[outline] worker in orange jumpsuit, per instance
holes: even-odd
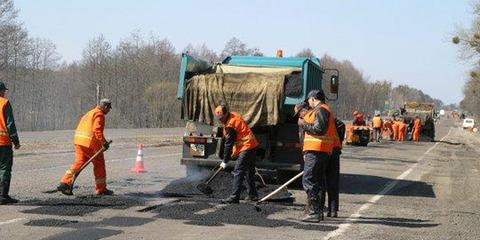
[[[386,121],[385,122],[383,126],[384,136],[385,140],[386,139],[392,140],[393,138],[393,121],[394,120],[390,119]]]
[[[404,123],[404,119],[400,119],[398,126],[398,140],[401,141],[405,141],[406,137],[406,130],[407,126],[405,122]]]
[[[57,189],[66,195],[72,195],[71,189],[74,174],[97,152],[103,147],[108,150],[109,145],[108,141],[104,137],[105,115],[107,115],[111,108],[111,101],[108,99],[102,99],[98,106],[86,113],[81,119],[75,132],[74,142],[75,146],[75,161],[69,170],[67,170],[61,181],[61,182]],[[106,175],[105,162],[103,154],[102,152],[92,162],[95,179],[96,195],[113,195],[113,191],[106,188]]]
[[[420,139],[421,127],[421,120],[419,116],[416,116],[414,120],[414,123],[412,132],[413,137],[413,141],[417,141],[417,143]]]
[[[394,118],[392,126],[393,132],[393,139],[396,141],[400,140],[399,139],[399,121],[395,118]]]

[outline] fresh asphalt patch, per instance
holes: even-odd
[[[36,208],[23,210],[22,213],[47,215],[68,216],[82,216],[86,214],[95,212],[99,210],[107,208],[114,209],[126,209],[135,206],[140,206],[145,204],[145,200],[127,197],[119,195],[107,196],[84,195],[76,197],[64,198],[35,199],[22,202],[21,205],[32,206],[36,206]]]
[[[160,206],[150,211],[157,214],[154,218],[178,220],[183,220],[185,224],[214,227],[229,225],[245,225],[259,227],[267,227],[271,228],[280,227],[292,227],[298,229],[317,231],[332,231],[337,228],[334,226],[319,224],[305,224],[296,220],[276,219],[269,218],[270,215],[292,210],[288,207],[274,204],[268,204],[262,205],[263,211],[259,212],[255,211],[253,204],[232,204],[226,205],[217,203],[207,199],[201,200],[184,199],[178,202],[166,204]]]

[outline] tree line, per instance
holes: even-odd
[[[452,42],[460,46],[459,51],[461,59],[472,65],[470,73],[467,77],[463,90],[464,97],[459,106],[465,111],[476,116],[480,116],[480,1],[475,1],[472,5],[474,18],[470,27],[468,28],[459,28],[457,35],[453,37]]]
[[[264,56],[260,49],[249,46],[237,38],[233,38],[226,42],[224,49],[217,53],[206,45],[189,45],[179,52],[169,40],[153,35],[144,36],[140,31],[134,31],[126,38],[115,45],[107,41],[103,35],[92,38],[84,48],[81,59],[70,63],[62,62],[61,57],[52,41],[31,36],[18,18],[18,11],[11,0],[0,0],[0,80],[6,83],[10,90],[7,95],[12,102],[18,129],[22,131],[68,129],[74,128],[82,114],[96,104],[97,95],[110,98],[113,102],[113,108],[108,118],[107,128],[148,128],[182,126],[183,122],[180,118],[180,101],[176,99],[176,93],[181,53],[185,52],[208,61],[217,62],[230,55],[245,55]],[[441,107],[442,101],[433,98],[419,90],[405,85],[395,86],[388,80],[370,81],[348,60],[340,61],[330,56],[325,55],[321,57],[322,67],[340,69],[340,99],[332,103],[339,116],[343,118],[350,118],[353,111],[357,109],[371,114],[375,110],[384,110],[386,103],[391,107],[402,106],[404,101],[421,101],[434,102]],[[312,50],[307,48],[300,52],[295,56],[315,57]]]

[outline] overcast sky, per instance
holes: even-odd
[[[319,56],[328,54],[340,60],[348,59],[371,80],[391,80],[395,85],[406,84],[418,88],[426,93],[447,103],[458,103],[462,98],[462,86],[471,67],[458,59],[457,48],[450,40],[457,26],[468,26],[472,20],[471,0],[388,0],[290,1],[272,0],[244,1],[205,1],[107,0],[79,0],[75,1],[55,0],[16,0],[15,4],[20,11],[20,18],[32,36],[51,39],[57,45],[57,49],[65,61],[79,60],[83,49],[89,40],[102,33],[114,46],[119,40],[127,38],[132,31],[139,30],[147,35],[151,33],[170,40],[179,52],[189,43],[196,44],[204,44],[216,51],[221,51],[226,41],[235,36],[252,47],[258,47],[266,55],[274,55],[276,49],[283,49],[286,56],[293,55],[305,48],[310,48]]]

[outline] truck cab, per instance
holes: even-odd
[[[248,118],[246,121],[261,144],[258,148],[256,165],[259,169],[276,173],[287,172],[293,173],[300,172],[303,166],[302,148],[299,137],[298,118],[294,116],[294,104],[304,101],[309,91],[322,88],[322,80],[325,70],[320,67],[320,60],[316,58],[288,57],[238,56],[229,56],[220,63],[211,64],[186,54],[182,54],[177,94],[177,98],[182,101],[182,119],[186,120],[186,125],[183,137],[183,149],[180,163],[187,166],[187,175],[193,174],[201,167],[212,167],[221,163],[223,151],[223,135],[222,125],[214,120],[211,109],[221,100],[229,106],[230,110]],[[247,95],[253,91],[259,91],[256,86],[252,87],[251,83],[258,83],[258,88],[265,87],[265,81],[270,81],[273,77],[282,82],[278,85],[268,85],[266,95],[278,92],[274,97],[266,96],[264,100],[256,95]],[[233,83],[239,79],[247,79],[250,87],[238,88],[234,92],[227,90],[227,82],[216,83],[228,77],[234,78]],[[330,93],[336,96],[338,88],[338,70],[330,78]],[[243,105],[259,110],[253,113],[246,111]],[[233,166],[234,162],[230,162],[228,166]],[[276,116],[270,120],[272,113]],[[271,105],[276,106],[273,110]]]

